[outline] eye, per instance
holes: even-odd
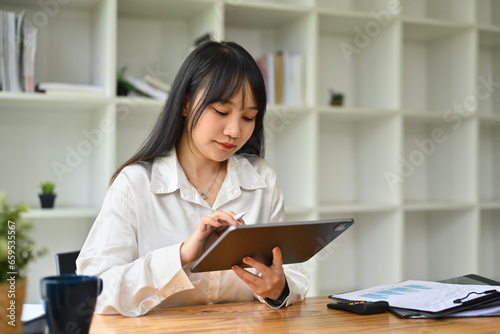
[[[213,110],[218,114],[222,116],[224,116],[228,115],[228,113],[217,109],[213,107]]]
[[[243,117],[244,120],[250,122],[251,122],[255,121],[255,117],[251,117],[245,116],[247,117]]]

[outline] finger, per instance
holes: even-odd
[[[217,219],[211,216],[203,216],[201,219],[201,226],[212,226],[216,228],[221,226],[221,222]]]
[[[275,247],[272,251],[273,255],[273,262],[272,266],[275,268],[282,268],[283,263],[281,250],[280,249],[279,247]]]
[[[267,276],[270,269],[268,266],[250,257],[246,257],[243,259],[243,263],[255,269],[259,272],[264,276]]]
[[[211,217],[220,221],[222,225],[227,225],[229,226],[234,225],[239,225],[240,223],[233,218],[235,214],[234,212],[228,212],[218,211],[213,214],[212,215]]]
[[[240,267],[241,266],[234,265],[232,268],[233,272],[244,282],[251,287],[255,285],[259,279],[259,277],[248,271]]]

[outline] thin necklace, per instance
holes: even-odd
[[[208,194],[215,184],[218,178],[220,171],[221,171],[222,163],[220,163],[219,168],[215,177],[215,178],[209,188],[204,192],[203,192],[198,188],[196,186],[188,177],[188,180],[191,184],[200,194],[203,200],[207,200],[208,199],[207,192]]]

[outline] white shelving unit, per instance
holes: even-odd
[[[116,71],[125,66],[129,75],[153,74],[169,84],[197,39],[208,32],[215,39],[230,39],[242,44],[254,57],[284,49],[304,55],[303,106],[269,105],[266,117],[266,157],[278,172],[280,185],[285,195],[287,220],[352,217],[357,221],[353,228],[301,267],[311,276],[311,297],[409,279],[442,279],[474,272],[499,280],[500,198],[500,43],[500,1],[490,0],[225,0],[83,0],[45,5],[35,0],[0,0],[1,10],[26,10],[26,18],[39,28],[36,80],[102,85],[106,93],[104,98],[51,97],[40,94],[0,93],[1,188],[6,190],[10,202],[26,201],[33,209],[28,217],[35,225],[35,239],[50,248],[50,255],[31,266],[27,302],[38,302],[38,278],[55,273],[54,253],[80,248],[101,205],[111,173],[138,148],[164,103],[143,98],[114,96]],[[38,184],[47,178],[56,181],[58,197],[54,211],[38,209]],[[329,107],[329,90],[345,93],[344,107]]]

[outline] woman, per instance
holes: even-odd
[[[232,270],[203,273],[191,273],[189,268],[219,236],[218,228],[245,223],[242,219],[234,221],[235,212],[247,212],[245,220],[251,224],[283,221],[284,217],[283,198],[277,185],[275,172],[263,158],[263,119],[266,106],[266,98],[264,82],[255,61],[246,50],[233,42],[207,42],[197,47],[186,59],[173,82],[170,96],[152,131],[137,153],[121,166],[113,176],[101,210],[80,253],[77,263],[77,274],[97,275],[103,279],[104,290],[97,300],[96,313],[120,313],[127,316],[143,315],[153,308],[158,307],[252,300],[256,297],[273,308],[286,306],[305,297],[309,284],[307,277],[293,266],[283,266],[280,248],[273,249],[273,264],[269,267],[249,257],[242,260],[255,269],[247,270],[235,265]]]

